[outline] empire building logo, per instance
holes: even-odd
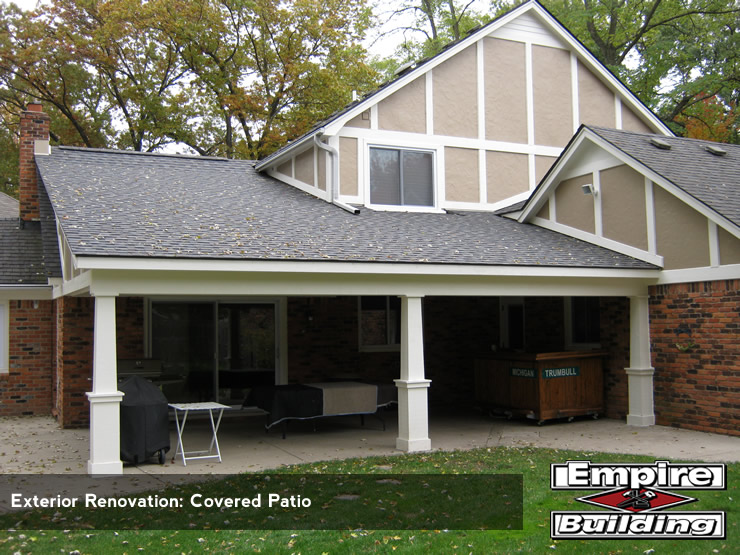
[[[684,490],[726,490],[726,466],[722,464],[673,464],[668,461],[656,461],[651,464],[595,464],[588,461],[568,461],[563,464],[551,464],[551,490],[582,490],[595,489],[607,490],[575,499],[578,501],[611,511],[551,511],[551,538],[559,539],[725,539],[725,513],[720,511],[660,511],[695,502],[696,498],[666,491],[669,487]]]

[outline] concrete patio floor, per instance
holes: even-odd
[[[529,420],[493,418],[474,411],[464,414],[431,412],[430,417],[430,434],[433,450],[449,450],[504,446],[532,446],[595,452],[642,454],[668,460],[682,459],[721,462],[740,462],[740,437],[735,437],[657,426],[642,428],[628,426],[622,421],[606,419],[576,419],[572,422],[552,421],[540,426]],[[283,439],[278,425],[266,434],[262,415],[231,411],[223,419],[218,436],[223,460],[193,460],[184,465],[179,457],[173,462],[177,438],[174,421],[170,423],[171,448],[164,466],[154,461],[136,466],[124,464],[124,474],[227,474],[262,471],[293,464],[379,455],[396,455],[397,419],[393,410],[386,415],[386,432],[376,418],[366,416],[364,428],[356,416],[289,422],[287,439]],[[0,418],[0,468],[3,474],[86,474],[89,445],[88,429],[62,430],[51,417]],[[187,451],[207,448],[212,438],[208,419],[190,417],[185,428],[183,439]]]
[[[289,424],[287,438],[283,439],[277,426],[266,435],[263,415],[249,415],[236,410],[223,419],[218,435],[223,463],[215,460],[190,461],[184,467],[180,458],[173,460],[177,440],[174,421],[170,423],[171,449],[163,466],[154,460],[138,466],[124,465],[124,477],[91,477],[86,475],[89,450],[89,433],[87,429],[62,430],[52,417],[0,417],[0,513],[16,510],[10,506],[11,492],[22,491],[27,495],[80,497],[88,493],[107,496],[149,491],[161,491],[165,486],[227,474],[268,471],[285,465],[379,455],[396,455],[397,415],[391,411],[386,416],[386,432],[378,420],[368,416],[363,428],[357,416],[320,419],[313,421],[294,421]],[[433,450],[463,450],[481,447],[543,447],[581,451],[615,453],[614,462],[619,462],[619,454],[644,454],[662,460],[696,460],[716,462],[740,462],[740,438],[657,426],[642,428],[629,427],[622,421],[603,419],[577,419],[571,422],[555,421],[539,426],[531,421],[494,418],[473,411],[465,414],[442,414],[433,411],[430,416],[430,434]],[[183,440],[187,451],[208,447],[212,436],[209,421],[200,418],[188,420]]]

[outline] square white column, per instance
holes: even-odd
[[[649,317],[649,296],[630,297],[630,367],[625,369],[628,379],[629,410],[627,417],[627,424],[637,426],[649,426],[655,424],[655,420],[653,400],[653,381],[654,369],[651,365]]]
[[[124,394],[117,389],[116,322],[115,297],[111,296],[95,297],[93,353],[93,391],[86,393],[90,403],[90,458],[88,462],[88,473],[100,475],[122,474],[122,463],[120,459],[120,403]]]
[[[399,436],[396,441],[396,448],[407,452],[426,451],[432,449],[428,431],[428,411],[427,392],[431,381],[424,378],[423,328],[422,313],[422,297],[401,297],[402,318],[401,327],[401,377],[395,381],[398,392],[398,400]]]

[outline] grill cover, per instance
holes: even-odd
[[[121,450],[121,459],[126,462],[137,464],[143,462],[162,451],[167,452],[170,448],[168,417],[168,401],[159,388],[149,381],[138,376],[132,376],[119,381],[119,390],[125,394],[120,406]]]

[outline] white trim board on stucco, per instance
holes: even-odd
[[[371,94],[365,99],[316,128],[286,147],[256,165],[256,170],[261,171],[269,167],[276,167],[303,149],[306,143],[316,134],[333,136],[338,134],[348,122],[423,75],[427,75],[436,67],[478,41],[488,36],[497,36],[497,32],[520,17],[533,19],[556,36],[550,40],[571,50],[575,55],[587,68],[596,72],[601,80],[607,83],[614,90],[615,98],[619,100],[620,106],[632,109],[666,135],[673,135],[672,131],[656,116],[620,81],[609,71],[564,27],[543,7],[534,0],[521,5],[479,29],[429,60],[421,63],[381,89]]]

